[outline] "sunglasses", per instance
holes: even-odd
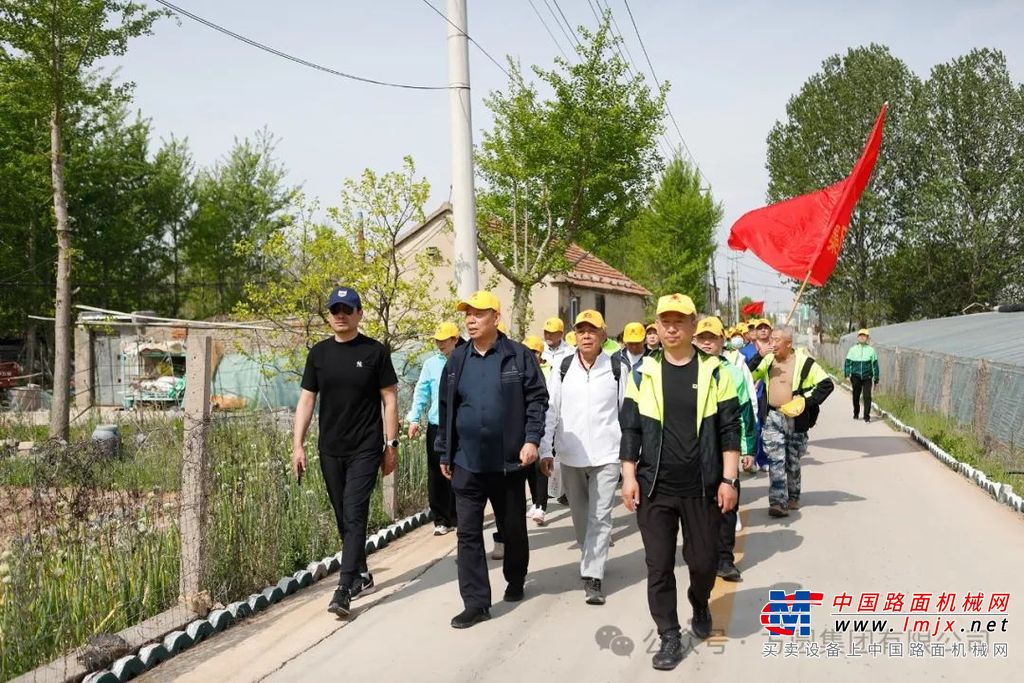
[[[352,307],[345,304],[336,304],[329,309],[331,314],[334,315],[344,314],[345,315],[352,315],[355,309]]]

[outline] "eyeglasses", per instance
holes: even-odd
[[[342,315],[352,315],[355,309],[352,307],[345,304],[337,304],[330,308],[330,313],[335,316]]]

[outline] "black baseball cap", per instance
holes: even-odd
[[[341,286],[332,290],[328,298],[326,306],[329,310],[340,303],[354,310],[362,310],[360,295],[355,289]]]

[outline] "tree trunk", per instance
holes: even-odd
[[[53,393],[49,427],[51,438],[67,439],[69,430],[70,361],[71,343],[71,250],[67,201],[64,181],[60,113],[59,103],[54,105],[50,121],[51,143],[51,167],[58,250],[57,263],[55,302]]]
[[[527,317],[530,304],[530,288],[525,286],[518,282],[514,282],[512,318],[510,326],[511,335],[516,339],[522,339],[528,327],[528,322]]]

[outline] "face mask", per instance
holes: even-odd
[[[743,338],[739,336],[736,336],[731,339],[731,343],[734,349],[739,349],[744,345]]]

